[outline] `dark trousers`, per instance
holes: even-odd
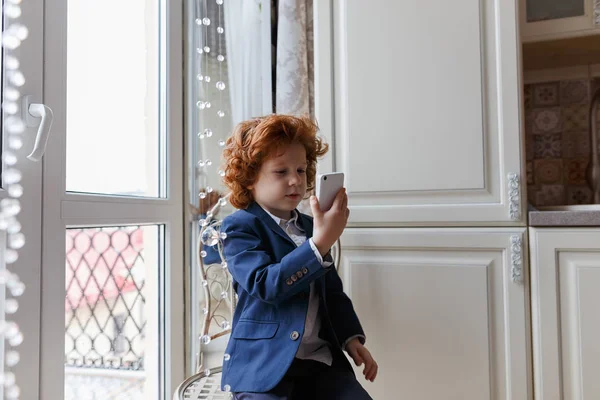
[[[294,359],[293,363],[280,383],[267,393],[252,393],[248,392],[234,393],[234,399],[239,400],[373,400],[356,379],[353,373],[345,366],[334,363],[331,367],[318,361]]]

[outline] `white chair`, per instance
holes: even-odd
[[[220,390],[222,366],[208,368],[204,363],[204,354],[205,348],[213,340],[229,334],[231,330],[229,322],[234,313],[236,297],[232,287],[232,281],[227,269],[218,264],[205,265],[202,256],[204,246],[203,237],[205,242],[209,241],[211,236],[217,234],[212,238],[218,241],[216,246],[222,261],[224,257],[222,251],[222,241],[218,240],[220,220],[201,227],[197,245],[197,258],[202,282],[201,286],[204,293],[204,300],[202,328],[198,339],[199,343],[199,350],[196,363],[196,373],[184,380],[176,389],[173,396],[173,400],[222,400],[231,399],[231,394]],[[228,310],[229,316],[220,316],[219,311],[224,305]],[[216,327],[221,328],[219,332],[214,333]]]
[[[220,388],[221,378],[220,380],[221,367],[216,367],[211,369],[211,375],[207,377],[204,371],[193,375],[180,384],[174,395],[174,400],[231,400],[231,393],[222,392]]]

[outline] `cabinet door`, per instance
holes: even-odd
[[[597,33],[594,29],[599,27],[600,21],[600,2],[592,0],[521,0],[521,33],[524,41],[531,41],[553,39]]]
[[[333,4],[333,54],[335,122],[335,169],[345,172],[351,208],[351,223],[357,225],[484,225],[490,223],[523,223],[520,196],[521,146],[520,142],[518,37],[515,2],[502,0],[445,2],[371,0],[367,1],[335,0]],[[327,62],[327,57],[317,53],[317,63]]]
[[[522,245],[524,229],[445,229],[358,228],[345,230],[342,240],[342,259],[340,273],[366,333],[366,344],[379,364],[379,375],[374,383],[360,381],[374,399],[469,399],[520,400],[531,399],[529,360],[527,348],[526,285],[520,277],[525,277],[525,250]],[[357,376],[363,377],[357,368]]]
[[[600,320],[598,316],[598,307],[600,300],[600,229],[540,229],[530,228],[531,246],[532,329],[533,335],[534,375],[534,385],[537,400],[563,400],[597,398],[600,391],[600,381],[597,376],[600,369]]]

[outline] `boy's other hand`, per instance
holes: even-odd
[[[367,380],[373,382],[377,375],[378,370],[378,366],[368,349],[360,342],[358,338],[353,338],[346,346],[346,350],[351,357],[354,361],[357,366],[361,366],[364,362],[365,366],[363,372],[363,374]]]
[[[348,199],[345,188],[342,188],[337,194],[332,206],[328,211],[322,212],[316,196],[311,196],[310,203],[312,213],[314,218],[313,241],[322,256],[326,254],[341,235],[346,226],[349,215],[348,203]]]

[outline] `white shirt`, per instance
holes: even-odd
[[[304,333],[296,357],[302,359],[309,359],[321,362],[331,366],[332,364],[332,355],[329,347],[329,343],[318,336],[321,326],[321,318],[319,310],[319,295],[315,287],[315,282],[310,283],[310,293]],[[265,210],[285,232],[298,247],[307,240],[306,233],[298,224],[298,214],[294,209],[291,219],[287,221],[277,217]],[[325,268],[330,267],[333,263],[324,261],[311,237],[309,243],[317,258]]]

